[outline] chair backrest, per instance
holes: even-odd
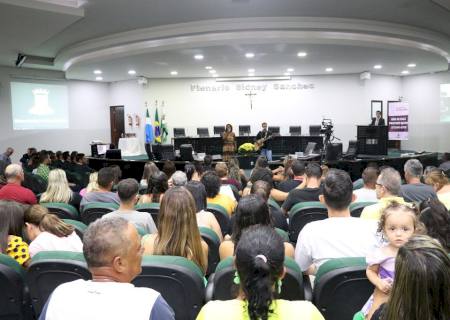
[[[208,247],[208,267],[206,275],[213,273],[216,267],[220,260],[219,252],[220,240],[216,233],[212,229],[205,227],[199,227],[200,234],[203,240],[207,243]]]
[[[195,319],[204,302],[204,290],[205,292],[204,278],[201,270],[196,264],[182,257],[153,255],[151,256],[144,256],[142,262],[142,272],[131,282],[138,287],[146,287],[151,288],[159,292],[173,309],[177,320],[187,320]]]
[[[50,213],[56,214],[59,218],[64,219],[66,219],[79,220],[80,218],[78,211],[76,208],[69,204],[63,203],[49,202],[47,203],[40,203],[40,204],[48,209]]]
[[[221,229],[223,236],[224,236],[229,233],[230,227],[230,219],[227,212],[225,208],[217,204],[207,204],[207,211],[213,213],[217,220],[221,228]]]
[[[236,298],[238,292],[238,288],[233,281],[234,275],[236,270],[233,263],[233,257],[228,257],[219,263],[213,276],[210,277],[207,288],[207,300],[228,300]],[[281,293],[279,297],[282,299],[291,300],[304,300],[305,296],[302,273],[299,266],[297,264],[292,258],[286,257],[284,263],[286,270],[286,274],[282,281]]]
[[[0,288],[2,288],[0,295],[0,319],[25,319],[25,312],[24,308],[26,303],[25,286],[24,280],[25,276],[24,269],[12,258],[4,254],[0,254]]]
[[[135,206],[135,210],[139,211],[140,212],[145,212],[150,213],[155,223],[156,226],[158,222],[159,211],[160,209],[160,204],[158,203],[146,203],[144,204],[139,204]]]
[[[117,210],[119,207],[119,205],[114,203],[108,203],[97,202],[93,203],[89,203],[85,205],[81,211],[81,221],[87,225],[102,217],[104,215],[110,212]]]
[[[354,314],[360,310],[373,292],[374,287],[367,278],[365,258],[343,258],[330,260],[321,265],[316,275],[313,296],[314,303],[327,320],[331,320],[352,319]]]
[[[91,275],[87,267],[83,254],[78,252],[56,251],[40,252],[34,256],[28,269],[27,276],[27,280],[33,306],[37,315],[39,315],[48,298],[55,288],[61,284],[79,279],[91,280]]]
[[[377,203],[375,202],[353,202],[355,203],[351,203],[349,208],[352,217],[360,217],[360,216],[362,212],[365,207]]]
[[[284,242],[290,242],[289,236],[288,232],[287,232],[284,230],[279,228],[275,228],[276,232],[281,236]]]
[[[268,201],[268,205],[277,209],[281,210],[281,206],[272,198],[269,198]]]
[[[355,190],[363,188],[364,184],[363,180],[361,179],[359,179],[353,182],[353,190]]]
[[[327,208],[321,203],[317,201],[312,201],[310,202],[302,202],[297,204],[293,206],[289,212],[289,237],[292,242],[296,243],[298,235],[305,225],[310,222],[315,221],[326,219],[328,217]]]
[[[77,220],[67,219],[61,219],[65,222],[73,226],[74,226],[76,234],[80,237],[81,241],[83,239],[84,233],[87,228],[87,224],[86,226],[83,222]]]

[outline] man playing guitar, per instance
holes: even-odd
[[[258,132],[258,133],[256,137],[255,148],[256,151],[260,150],[262,155],[266,157],[268,161],[272,161],[272,150],[268,148],[267,140],[271,139],[272,138],[272,134],[267,128],[267,123],[263,121],[262,126],[262,130]]]

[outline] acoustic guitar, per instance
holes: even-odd
[[[264,143],[265,142],[270,139],[272,138],[271,134],[270,136],[268,136],[264,138],[259,139],[254,143],[255,151],[259,151],[262,147]]]

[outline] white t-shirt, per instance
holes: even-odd
[[[232,190],[230,186],[231,185],[222,185],[221,184],[219,193],[225,195],[229,196],[229,197],[235,201],[236,201],[236,199]]]
[[[371,189],[365,188],[364,187],[353,191],[353,193],[356,197],[355,202],[378,202],[375,189]]]
[[[351,217],[332,217],[324,220],[311,222],[305,225],[299,235],[295,251],[295,260],[303,271],[306,271],[313,263],[318,267],[328,260],[333,258],[356,257],[364,257],[381,245],[381,239],[377,232],[377,222],[373,220],[367,220]]]
[[[30,257],[32,257],[41,251],[63,251],[82,252],[83,248],[83,245],[81,240],[75,232],[66,237],[59,237],[51,233],[45,231],[42,232],[30,243],[29,248]]]
[[[136,226],[141,228],[149,234],[157,233],[157,228],[153,219],[150,213],[145,212],[133,211],[123,211],[117,210],[106,214],[102,216],[102,218],[113,217],[120,217],[132,223]]]

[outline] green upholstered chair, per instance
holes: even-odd
[[[67,219],[61,219],[65,222],[75,227],[75,231],[82,241],[84,234],[85,230],[87,229],[87,225],[86,225],[82,222],[77,220]]]
[[[102,217],[104,215],[110,212],[117,210],[119,207],[119,205],[114,203],[108,203],[97,202],[93,203],[90,203],[85,205],[81,211],[81,221],[87,225]]]
[[[331,259],[320,266],[317,272],[314,284],[313,301],[324,317],[329,320],[353,319],[353,315],[360,310],[373,292],[374,287],[367,278],[366,273],[366,265],[365,258],[355,257],[357,258],[347,258]]]
[[[39,315],[48,298],[55,288],[61,284],[79,279],[91,280],[91,276],[84,258],[83,253],[62,251],[43,251],[35,255],[32,259],[27,272],[27,281],[34,309],[37,315]]]
[[[131,282],[138,287],[148,287],[160,292],[169,305],[174,309],[177,320],[194,320],[204,303],[204,294],[205,290],[204,277],[203,273],[197,265],[186,258],[174,256],[168,256],[148,255],[143,257],[142,264],[142,272]]]
[[[281,210],[281,206],[272,198],[269,198],[268,201],[268,205],[277,209]]]
[[[216,267],[220,260],[219,252],[219,248],[221,243],[219,238],[214,230],[206,227],[199,227],[200,234],[203,240],[207,243],[208,247],[208,267],[206,275],[213,273]]]
[[[353,190],[355,190],[360,189],[364,187],[364,184],[363,179],[359,179],[353,182]]]
[[[80,220],[80,217],[77,209],[71,205],[69,204],[63,203],[49,202],[47,203],[40,203],[40,204],[48,209],[50,213],[52,213],[58,216],[59,218],[64,219]]]
[[[349,208],[352,217],[360,217],[360,216],[362,212],[365,207],[377,203],[375,202],[353,202],[355,203],[351,203]]]
[[[327,209],[321,202],[315,201],[310,202],[304,202],[298,203],[291,208],[289,212],[289,237],[292,242],[296,243],[298,236],[300,232],[307,223],[314,221],[322,220],[328,217]]]
[[[230,224],[230,218],[228,214],[226,209],[220,205],[216,204],[207,204],[207,208],[206,210],[214,214],[221,228],[221,229],[223,236],[224,236],[230,232],[231,225]]]
[[[275,228],[276,232],[281,236],[284,242],[288,242],[290,241],[288,232],[285,231],[281,229],[277,228]]]
[[[136,205],[135,210],[139,211],[140,212],[145,212],[150,213],[155,223],[156,226],[158,222],[159,211],[160,209],[160,204],[158,203],[147,203],[145,204],[140,204]]]

